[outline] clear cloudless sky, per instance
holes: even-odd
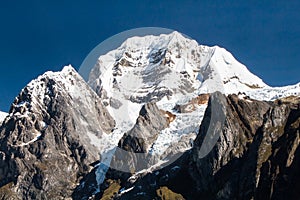
[[[255,1],[215,0],[187,0],[183,1],[171,0],[139,0],[135,1],[127,0],[102,1],[98,0],[82,1],[57,0],[49,1],[20,1],[0,1],[0,110],[8,111],[11,103],[25,85],[30,81],[46,71],[59,71],[64,65],[72,64],[77,70],[89,52],[101,42],[113,35],[126,30],[139,27],[161,27],[173,29],[190,36],[201,44],[210,45],[218,45],[224,47],[232,53],[238,60],[246,65],[248,69],[260,77],[269,85],[278,86],[298,83],[300,71],[299,63],[300,59],[300,1],[296,0],[259,0]]]

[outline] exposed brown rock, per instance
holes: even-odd
[[[184,200],[183,196],[174,192],[167,187],[163,186],[165,187],[160,187],[160,188],[156,190],[157,196],[162,200],[171,200],[169,199],[176,200]]]
[[[180,105],[176,105],[173,109],[180,113],[187,113],[191,112],[195,110],[197,106],[207,104],[210,96],[209,94],[202,94],[196,97],[197,98],[193,98],[186,104]]]
[[[167,118],[168,124],[168,125],[175,120],[176,117],[177,116],[168,111],[161,111],[163,112],[165,117]]]

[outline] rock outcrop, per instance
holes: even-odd
[[[127,151],[130,151],[138,153],[147,153],[149,148],[157,138],[160,131],[166,128],[169,124],[168,119],[169,117],[164,115],[166,114],[158,108],[155,103],[149,103],[144,105],[140,111],[139,116],[134,127],[127,133],[123,136],[119,143],[119,147]]]
[[[160,110],[155,103],[148,103],[143,106],[140,111],[139,115],[133,128],[128,132],[124,134],[120,140],[112,159],[110,165],[112,168],[117,169],[122,172],[135,172],[149,168],[152,165],[156,163],[154,155],[149,154],[149,149],[153,144],[157,138],[161,130],[165,129],[169,123],[169,118],[164,111]]]
[[[222,129],[219,140],[211,152],[204,158],[199,157],[199,150],[203,143],[203,139],[207,133],[206,125],[209,115],[204,118],[199,134],[191,154],[189,174],[195,183],[199,197],[213,199],[282,199],[284,196],[290,199],[296,199],[295,193],[300,184],[295,181],[295,177],[299,176],[299,154],[300,101],[295,102],[289,101],[282,103],[263,102],[254,100],[244,100],[235,95],[232,95],[227,98],[228,105],[225,123]]]

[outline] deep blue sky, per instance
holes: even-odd
[[[63,65],[72,64],[77,70],[85,57],[94,47],[107,38],[122,31],[139,27],[152,26],[170,28],[186,34],[195,39],[201,44],[222,46],[229,50],[238,60],[247,65],[250,70],[262,78],[269,85],[280,85],[293,84],[300,81],[299,75],[300,71],[299,63],[300,59],[300,1],[296,0],[258,1],[229,1],[225,0],[185,1],[156,1],[152,0],[146,1],[77,1],[52,1],[47,3],[43,1],[1,1],[0,10],[0,65],[1,69],[0,78],[0,110],[7,111],[14,98],[29,81],[48,70],[56,71],[61,69]]]

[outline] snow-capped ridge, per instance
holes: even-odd
[[[231,53],[224,48],[218,47],[215,52],[214,55],[219,54],[221,54],[225,63],[230,66],[227,67],[229,68],[223,68],[219,67],[219,73],[223,74],[222,72],[226,71],[227,78],[230,73],[232,73],[232,76],[228,78],[237,77],[241,83],[247,84],[254,87],[261,88],[268,86],[263,82],[264,81],[249,71],[246,66],[240,63],[235,59]],[[239,63],[237,65],[233,66],[235,63]]]
[[[61,71],[56,72],[48,71],[29,82],[21,91],[21,93],[30,94],[30,99],[19,99],[17,96],[13,104],[14,107],[24,107],[22,106],[29,107],[39,109],[43,107],[44,102],[48,99],[52,98],[53,92],[49,89],[50,85],[44,84],[47,79],[51,80],[51,88],[54,89],[60,90],[64,88],[70,92],[72,92],[72,86],[75,80],[76,79],[80,79],[82,82],[83,80],[73,67],[70,65],[64,67]],[[76,91],[72,94],[77,95]]]
[[[106,110],[97,94],[93,91],[80,75],[76,71],[70,64],[58,72],[49,71],[40,76],[28,83],[28,85],[23,88],[19,95],[15,99],[10,110],[10,117],[31,119],[33,117],[38,113],[56,112],[54,110],[53,103],[54,103],[60,106],[64,105],[67,106],[72,117],[78,132],[82,131],[81,139],[85,140],[89,140],[91,145],[95,146],[99,150],[108,145],[107,141],[99,139],[104,135],[108,134],[112,131],[114,124],[113,120]],[[39,127],[46,126],[46,123],[41,121]],[[40,137],[34,137],[37,139],[32,139],[33,143]]]
[[[211,47],[200,45],[194,40],[185,37],[176,31],[169,34],[162,34],[158,36],[149,35],[129,38],[118,48],[109,52],[105,55],[101,55],[96,66],[91,72],[89,82],[94,89],[101,85],[107,91],[109,87],[112,87],[112,82],[116,82],[116,78],[110,76],[122,76],[124,72],[127,73],[129,69],[124,67],[141,67],[148,70],[159,67],[159,65],[163,65],[179,73],[187,73],[191,81],[200,83],[196,83],[197,87],[201,93],[207,92],[222,91],[227,94],[229,94],[241,87],[241,90],[246,90],[250,88],[262,88],[267,86],[261,79],[250,72],[244,65],[240,63],[225,49],[217,46]],[[108,72],[112,74],[106,74],[107,78],[104,78],[104,74],[99,80],[99,76]],[[199,88],[201,82],[204,87]],[[220,79],[223,83],[217,83]],[[104,85],[111,85],[107,87]]]
[[[294,85],[291,85],[279,87],[272,87],[268,86],[263,88],[254,89],[252,90],[246,91],[246,94],[250,96],[252,98],[257,100],[274,101],[278,99],[287,97],[292,96],[299,96],[300,98],[300,82]]]
[[[155,48],[162,49],[174,44],[175,43],[182,43],[180,44],[187,43],[198,43],[194,40],[192,40],[185,37],[180,33],[176,31],[173,32],[169,34],[161,34],[158,36],[151,35],[141,36],[137,36],[131,37],[125,40],[118,49],[122,50],[127,49],[131,50],[143,48],[143,47],[147,46],[152,49]]]

